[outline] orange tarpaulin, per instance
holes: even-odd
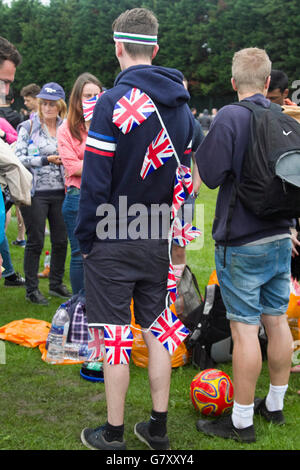
[[[25,318],[25,319],[13,321],[4,326],[0,327],[0,339],[9,341],[26,347],[33,348],[38,346],[43,343],[46,343],[47,338],[51,325],[51,324],[45,321],[29,318]]]

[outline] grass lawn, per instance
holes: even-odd
[[[79,376],[80,365],[50,365],[42,361],[39,348],[27,348],[5,341],[6,363],[0,365],[0,450],[84,450],[79,437],[82,428],[86,426],[94,427],[102,424],[106,417],[106,404],[103,384],[87,382]],[[300,374],[292,374],[285,404],[286,425],[279,428],[258,417],[254,417],[258,442],[252,444],[242,444],[215,438],[209,438],[197,432],[195,425],[199,415],[194,409],[189,396],[190,383],[198,370],[190,364],[183,367],[173,369],[169,410],[168,431],[171,441],[172,450],[300,450],[300,398],[296,393],[300,386]],[[191,248],[187,251],[188,263],[196,276],[202,292],[214,267],[214,248],[211,236],[211,226],[214,214],[216,192],[203,187],[197,205],[200,209],[197,219],[199,228],[203,229],[203,236],[196,250]],[[137,421],[148,419],[151,408],[151,403],[146,370],[135,366],[132,362],[131,367],[131,380],[127,398],[125,422],[125,435],[128,450],[143,450],[147,448],[133,435],[133,426]],[[61,301],[51,298],[49,307],[35,306],[25,301],[25,290],[18,288],[3,288],[3,280],[0,280],[0,327],[14,320],[29,318],[41,319],[51,322],[52,316]],[[14,266],[16,271],[23,273],[23,249],[10,244],[16,237],[16,220],[13,216],[7,232]],[[257,395],[264,396],[267,392],[269,383],[266,363],[264,363],[262,373],[257,386]],[[44,294],[48,294],[48,280],[40,280],[40,289]],[[231,376],[231,363],[217,365]],[[68,270],[69,252],[66,267],[65,283],[70,287]],[[46,237],[45,250],[50,247],[48,237]]]

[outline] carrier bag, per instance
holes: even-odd
[[[177,285],[177,292],[178,296],[175,303],[176,314],[181,321],[185,324],[184,320],[188,317],[188,315],[201,305],[203,300],[197,280],[194,274],[188,265],[186,265],[183,270],[182,275]]]

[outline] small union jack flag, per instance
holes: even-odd
[[[176,301],[177,295],[177,289],[175,276],[174,269],[173,265],[170,262],[169,266],[167,284],[167,290],[170,294],[170,298],[172,303],[173,303]]]
[[[180,175],[179,170],[177,167],[175,175],[175,180],[173,196],[172,209],[172,217],[175,218],[180,208],[183,204],[185,200],[185,192],[183,186],[181,174]]]
[[[142,169],[140,174],[143,179],[148,175],[160,167],[168,160],[172,157],[174,153],[172,144],[169,139],[164,129],[162,129],[157,136],[148,147],[146,153],[143,164]]]
[[[180,165],[177,170],[181,177],[184,185],[187,189],[189,194],[192,195],[193,195],[193,184],[192,177],[191,168],[187,167],[183,165]]]
[[[169,308],[166,308],[155,321],[150,328],[151,331],[164,346],[168,351],[172,355],[184,339],[189,335],[189,331],[177,317]]]
[[[174,221],[172,235],[173,240],[175,240],[181,247],[185,247],[186,245],[197,237],[201,235],[201,231],[195,227],[188,223],[186,223],[182,220],[180,220],[177,216]]]
[[[83,112],[85,122],[86,121],[88,121],[92,119],[93,114],[95,106],[99,98],[104,92],[102,92],[91,98],[82,102]]]
[[[104,325],[104,335],[106,355],[106,359],[108,364],[128,364],[130,360],[131,353],[133,341],[133,335],[129,326],[127,325],[123,326],[119,325]]]
[[[123,97],[119,99],[114,108],[112,121],[124,134],[128,133],[136,127],[143,123],[155,110],[155,107],[152,101],[147,94],[136,88],[131,88]]]
[[[103,330],[98,328],[90,327],[88,329],[88,360],[96,360],[94,361],[101,359],[103,356],[103,350],[102,350],[104,343],[103,334]]]

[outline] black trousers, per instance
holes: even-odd
[[[21,211],[25,225],[27,238],[24,257],[24,267],[25,279],[27,294],[38,288],[38,274],[41,254],[44,246],[45,228],[46,221],[48,218],[50,231],[51,251],[51,258],[49,279],[50,289],[57,287],[62,283],[64,274],[67,249],[67,233],[65,223],[62,214],[62,206],[64,199],[64,193],[54,193],[50,195],[36,195],[32,198],[32,202],[31,206],[21,206]]]

